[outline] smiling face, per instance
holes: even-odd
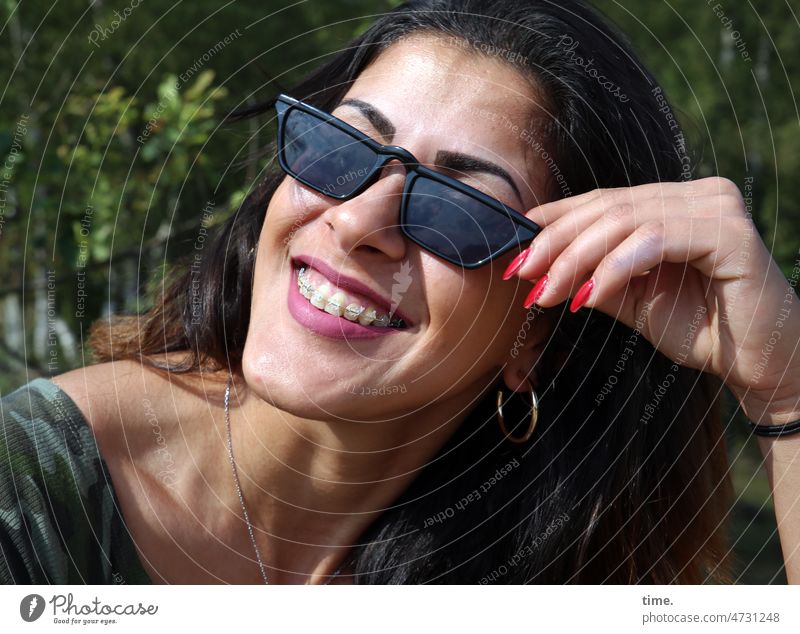
[[[314,191],[287,175],[270,201],[257,249],[250,324],[243,356],[243,371],[248,384],[261,398],[299,416],[324,419],[381,420],[413,412],[421,413],[434,400],[441,399],[469,407],[479,392],[495,381],[504,365],[516,374],[531,362],[535,344],[544,337],[544,322],[537,317],[525,337],[526,355],[513,345],[527,316],[521,305],[529,285],[500,279],[515,250],[476,270],[467,270],[444,261],[405,238],[397,224],[406,168],[395,160],[385,166],[380,178],[354,198],[341,202]],[[420,163],[469,184],[523,213],[535,205],[544,185],[532,158],[529,133],[538,99],[527,81],[509,63],[489,58],[430,36],[413,36],[389,46],[357,79],[333,114],[381,143],[399,145],[412,153]],[[396,306],[395,319],[402,317],[406,327],[361,326],[370,320],[365,309],[374,308],[378,322]],[[343,311],[352,303],[351,312],[340,316],[329,314]]]

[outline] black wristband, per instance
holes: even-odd
[[[757,424],[749,420],[747,421],[753,430],[754,434],[762,436],[767,436],[771,437],[791,434],[800,432],[800,420],[775,425]]]

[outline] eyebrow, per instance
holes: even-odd
[[[393,139],[396,129],[385,115],[372,105],[361,100],[348,98],[339,103],[339,107],[344,106],[350,106],[359,110],[362,115],[366,117],[373,126],[389,143],[393,143]]]
[[[436,153],[434,164],[440,167],[460,172],[486,172],[497,176],[506,181],[513,190],[520,202],[522,202],[522,197],[516,184],[506,170],[496,164],[474,156],[452,151],[441,150]],[[373,105],[358,99],[348,98],[341,101],[337,107],[350,106],[358,110],[380,134],[388,143],[392,143],[396,130],[394,126],[384,114]]]
[[[496,164],[473,156],[451,151],[439,150],[436,155],[435,164],[441,167],[455,171],[462,172],[485,172],[498,176],[507,182],[513,190],[520,202],[522,202],[522,197],[517,186],[509,174],[502,168]]]

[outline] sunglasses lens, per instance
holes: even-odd
[[[472,196],[449,187],[437,181],[424,177],[417,177],[412,184],[407,205],[405,221],[408,233],[421,244],[463,265],[476,265],[486,260],[518,237],[516,226],[509,215],[498,211]]]
[[[377,160],[376,153],[357,139],[316,116],[294,108],[289,110],[284,122],[283,151],[283,158],[291,173],[325,194],[340,197],[351,195],[370,174]]]

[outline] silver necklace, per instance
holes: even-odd
[[[229,377],[227,382],[224,401],[225,420],[227,433],[228,452],[238,496],[241,504],[243,515],[246,521],[250,538],[254,549],[263,579],[265,584],[269,584],[261,554],[256,542],[252,526],[241,489],[237,468],[233,455],[231,433],[229,406],[231,383],[231,378]],[[334,578],[339,575],[342,565],[337,569],[323,585],[330,584]]]

